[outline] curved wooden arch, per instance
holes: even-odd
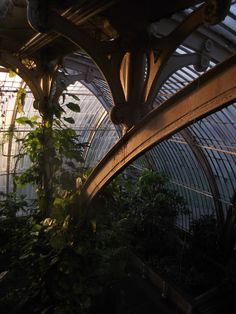
[[[115,145],[98,165],[85,183],[81,192],[81,196],[85,202],[90,202],[101,189],[126,166],[154,145],[169,137],[176,132],[227,105],[236,99],[236,82],[232,78],[236,77],[236,54],[234,56],[225,61],[190,84],[160,106],[154,110],[137,125],[133,128]]]

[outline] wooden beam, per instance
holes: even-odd
[[[178,131],[227,105],[236,99],[236,80],[233,79],[236,77],[236,54],[194,81],[165,102],[159,107],[154,110],[138,124],[122,137],[120,141],[115,145],[93,171],[91,175],[85,183],[81,192],[85,202],[90,202],[99,191],[107,184],[125,167],[139,156],[156,144],[166,139]]]

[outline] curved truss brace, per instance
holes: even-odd
[[[111,112],[111,118],[114,124],[123,124],[126,131],[133,126],[147,114],[155,97],[155,86],[161,71],[167,61],[176,49],[190,33],[207,20],[211,23],[215,23],[222,19],[227,12],[229,0],[223,3],[218,0],[214,0],[212,6],[212,1],[208,0],[199,8],[191,14],[169,35],[162,39],[150,38],[146,28],[141,29],[136,40],[121,34],[121,39],[108,43],[102,43],[92,37],[66,18],[56,13],[49,10],[44,12],[50,21],[46,27],[43,22],[37,9],[39,6],[36,0],[36,7],[33,2],[28,4],[28,18],[32,26],[36,29],[43,32],[53,31],[63,36],[84,50],[90,55],[102,72],[109,85],[114,101],[115,106]],[[138,34],[133,34],[135,38]],[[148,72],[146,70],[148,65]]]
[[[164,69],[163,70],[160,74],[155,89],[157,94],[160,89],[167,79],[174,73],[180,69],[187,66],[192,65],[198,64],[200,58],[200,54],[196,53],[192,53],[194,54],[174,55],[172,56],[166,64]]]
[[[159,79],[160,74],[164,66],[175,50],[184,40],[184,39],[198,27],[204,23],[204,19],[205,5],[202,5],[199,9],[195,11],[189,16],[169,35],[163,38],[164,39],[153,38],[151,45],[153,49],[158,49],[157,61],[153,50],[150,51],[149,60],[149,69],[147,85],[146,84],[145,98],[148,105],[152,104],[156,95],[156,86]]]
[[[5,67],[13,69],[17,73],[22,77],[29,86],[35,98],[34,104],[34,108],[39,110],[42,117],[43,123],[52,120],[52,112],[50,106],[56,105],[52,102],[59,97],[59,92],[53,95],[53,82],[58,64],[50,64],[50,60],[45,59],[43,63],[42,61],[35,70],[31,70],[22,64],[20,60],[7,53],[4,52],[0,54],[0,61]],[[47,167],[45,167],[44,172],[44,177],[43,182],[45,189],[49,191],[50,187],[48,184],[50,175],[50,169]],[[12,138],[10,138],[9,143],[9,148],[8,152],[12,151],[11,150],[11,146]],[[45,160],[47,160],[48,156],[47,152],[45,150],[44,155]],[[10,159],[8,159],[8,172],[9,172]],[[44,209],[48,211],[48,208]],[[9,179],[9,174],[8,175],[8,181]]]
[[[172,53],[191,32],[204,22],[205,4],[201,8],[194,12],[173,32],[162,40],[157,39],[153,39],[149,48],[145,48],[146,42],[141,43],[141,48],[137,48],[130,52],[125,47],[121,48],[116,41],[112,44],[107,45],[99,42],[84,32],[65,18],[56,14],[50,16],[53,31],[63,36],[87,52],[95,62],[100,69],[108,83],[114,100],[115,108],[111,113],[112,121],[116,124],[123,123],[128,128],[132,127],[146,112],[148,108],[147,103],[150,104],[155,96],[155,92],[154,88],[160,72]],[[145,60],[146,58],[149,66],[147,79],[144,80],[146,73]],[[154,50],[161,50],[156,62],[155,58]],[[142,82],[143,86],[138,86],[141,88],[136,88],[135,82]],[[149,56],[147,56],[145,50],[149,50]]]
[[[220,195],[218,187],[215,178],[214,174],[208,161],[202,149],[199,147],[190,130],[186,128],[186,129],[182,130],[181,134],[189,146],[196,158],[198,163],[202,170],[205,174],[212,194],[215,206],[217,218],[220,226],[222,226],[224,222],[224,215],[222,205],[220,199]],[[157,90],[159,90],[164,83],[168,78],[170,76],[175,72],[180,69],[186,66],[191,65],[198,64],[200,56],[199,54],[189,54],[187,55],[175,55],[171,57],[165,68],[161,74],[158,82],[157,83]]]
[[[123,61],[125,56],[125,52],[115,48],[116,53],[107,53],[105,46],[101,46],[101,44],[92,38],[66,19],[57,15],[53,15],[52,23],[53,27],[53,30],[65,37],[86,51],[90,55],[102,72],[109,85],[116,106],[124,105],[128,94],[132,93],[132,88],[129,89],[129,86],[134,87],[132,83],[122,85],[120,78],[120,74],[127,76],[127,83],[133,78],[128,76],[133,73],[134,65],[137,65],[136,59],[129,53],[130,62],[128,62],[126,67],[123,66]],[[151,94],[150,92],[151,88],[154,88],[157,79],[163,66],[177,47],[191,32],[204,22],[204,14],[205,6],[202,6],[201,8],[192,14],[173,32],[162,40],[153,40],[151,44],[152,48],[150,49],[160,49],[161,52],[156,63],[155,61],[154,50],[150,50],[149,63],[149,70],[146,89],[146,101],[149,96],[148,102],[152,101],[150,97],[152,93],[152,100],[155,93],[154,89]],[[134,105],[137,107],[137,100],[135,95],[134,97],[135,101],[132,101],[132,94],[131,94],[129,106],[133,107]],[[140,78],[139,81],[143,81],[142,74],[144,75],[145,69],[143,65],[138,74]],[[129,116],[134,115],[138,108],[133,108],[131,115],[129,111]],[[141,55],[138,54],[138,60],[144,56],[141,52]],[[121,123],[119,118],[112,122]],[[141,94],[140,99],[142,106],[143,104],[143,99]],[[134,79],[137,81],[137,74]],[[119,113],[115,115],[119,114],[123,115],[123,112]],[[123,74],[124,70],[127,74]],[[133,120],[129,128],[134,122]],[[129,69],[130,66],[133,69]]]
[[[212,43],[212,50],[205,54],[211,57],[212,61],[216,62],[220,62],[231,56],[236,50],[232,47],[227,45],[225,41],[214,33],[210,28],[199,28],[184,40],[182,44],[187,47],[191,48],[193,50],[198,53],[202,53],[202,47],[208,38]],[[157,32],[159,34],[163,34],[172,32],[177,27],[179,23],[179,18],[174,20],[170,19],[161,21],[161,24],[158,24],[158,28],[154,26],[153,33]]]
[[[124,103],[125,101],[121,83],[119,79],[119,75],[116,75],[116,72],[119,72],[120,66],[122,59],[122,53],[117,53],[116,57],[111,58],[111,55],[107,52],[106,45],[104,46],[98,41],[69,21],[65,18],[56,14],[53,14],[51,19],[52,29],[59,34],[66,38],[77,46],[81,48],[89,54],[103,74],[106,80],[108,81],[110,89],[116,103]]]
[[[160,76],[164,66],[175,50],[193,31],[206,22],[212,24],[218,23],[225,18],[229,9],[230,5],[230,0],[224,1],[224,2],[216,0],[207,0],[205,4],[202,5],[196,10],[191,14],[179,25],[167,36],[161,39],[155,38],[154,37],[151,46],[154,50],[156,48],[158,53],[156,58],[153,50],[151,50],[149,56],[149,68],[148,79],[146,87],[145,99],[148,106],[152,104],[155,98],[156,94],[156,88]]]
[[[0,63],[7,68],[11,69],[15,72],[24,80],[31,90],[34,97],[36,101],[40,101],[41,98],[42,100],[43,95],[42,91],[40,87],[40,78],[37,74],[37,73],[32,70],[29,69],[23,64],[15,57],[9,53],[5,52],[1,52],[0,55]]]
[[[33,69],[32,70],[28,68],[18,59],[13,55],[7,52],[3,51],[4,52],[0,52],[0,63],[7,68],[11,69],[19,75],[26,83],[29,87],[35,99],[34,104],[35,109],[37,109],[42,113],[44,109],[45,98],[49,98],[53,99],[52,88],[54,80],[55,72],[57,68],[57,64],[53,65],[46,71],[44,71],[44,64],[40,64],[39,68]]]
[[[157,143],[169,137],[176,132],[193,123],[207,115],[227,105],[236,98],[236,81],[232,80],[236,75],[236,54],[234,56],[214,68],[190,84],[160,106],[154,110],[137,125],[124,135],[122,139],[115,145],[98,165],[85,183],[81,192],[82,196],[86,202],[90,202],[99,191],[115,176],[124,168],[135,159]]]
[[[29,69],[15,57],[9,53],[5,52],[1,52],[0,55],[0,61],[1,65],[5,66],[6,68],[11,69],[19,75],[22,79],[29,87],[34,97],[36,102],[39,103],[43,98],[43,93],[42,89],[40,85],[40,80],[41,78],[37,75],[35,71]],[[7,170],[6,187],[6,192],[9,193],[9,182],[10,176],[9,178],[10,165],[11,153],[12,147],[13,133],[12,133],[9,138],[8,146],[7,161],[7,167],[6,172]],[[15,104],[11,122],[10,127],[11,128],[13,128],[15,123],[15,119],[17,114],[17,108],[16,104]]]
[[[71,56],[72,57],[68,57],[64,58],[63,63],[66,68],[69,68],[76,71],[77,69],[79,73],[77,74],[83,74],[84,76],[83,80],[88,81],[88,82],[94,79],[99,79],[104,80],[101,73],[96,66],[92,61],[92,59],[89,63],[87,60],[83,60],[83,57],[81,56],[78,58]]]
[[[215,177],[207,158],[206,157],[203,151],[198,145],[191,132],[188,128],[186,128],[180,132],[184,139],[190,147],[199,165],[206,177],[209,185],[215,206],[216,214],[219,225],[219,227],[222,227],[224,222],[224,214],[221,201],[220,200],[220,195],[218,187],[216,182]]]
[[[98,90],[93,84],[89,83],[85,82],[87,81],[82,81],[82,84],[90,90],[97,98],[103,106],[107,112],[110,110],[108,102],[104,99],[103,93],[102,95],[100,91],[98,91]],[[120,125],[115,125],[115,128],[119,137],[119,139],[122,135],[122,129]]]
[[[73,84],[77,81],[79,81],[94,94],[103,106],[108,113],[112,107],[112,103],[106,101],[102,92],[93,83],[94,80],[105,80],[101,74],[101,73],[93,63],[86,60],[79,59],[74,60],[70,57],[67,57],[64,61],[64,66],[71,69],[76,70],[78,69],[79,74],[69,75],[65,76],[65,75],[61,73],[57,73],[56,80],[57,85],[59,80],[63,80],[63,87]],[[122,131],[120,125],[115,125],[115,127],[119,137],[123,136],[122,135]]]

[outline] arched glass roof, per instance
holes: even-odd
[[[158,144],[132,164],[135,167],[140,168],[145,167],[166,173],[170,179],[170,185],[182,194],[192,211],[190,216],[182,217],[179,222],[182,227],[187,229],[192,218],[196,218],[205,213],[215,213],[217,208],[222,209],[225,217],[234,195],[236,188],[236,173],[235,169],[236,155],[236,103],[231,103],[223,109],[214,113],[191,125]],[[85,167],[94,167],[106,154],[121,136],[121,127],[113,125],[109,118],[109,112],[113,104],[112,96],[109,87],[98,69],[89,56],[80,51],[78,51],[65,57],[63,65],[67,88],[65,101],[70,101],[73,93],[80,98],[81,113],[71,113],[75,121],[74,127],[80,136],[82,142],[89,142],[90,146],[84,151]],[[206,25],[198,29],[181,44],[170,59],[158,83],[156,97],[153,107],[159,106],[178,91],[225,59],[236,51],[235,27],[236,23],[236,3],[233,1],[228,15],[222,23],[212,26]],[[31,116],[37,114],[33,106],[33,97],[26,86],[27,95],[22,113],[17,113],[17,91],[26,85],[18,76],[10,77],[5,68],[0,68],[1,96],[1,137],[3,141],[4,134],[13,123],[15,118],[21,115]],[[0,157],[0,191],[10,191],[12,187],[12,173],[14,169],[14,156],[20,150],[18,145],[13,137],[4,143]],[[157,37],[161,37],[168,33],[182,21],[184,16],[191,13],[192,9],[188,9],[167,19],[163,19],[152,25]],[[19,125],[15,125],[15,132],[22,137],[28,130]],[[28,164],[28,160],[26,158],[17,168],[18,173],[24,171]],[[29,198],[33,198],[33,191],[30,187],[25,190]]]

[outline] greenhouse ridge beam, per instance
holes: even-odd
[[[85,183],[82,190],[82,197],[86,202],[90,202],[99,191],[114,177],[125,167],[143,153],[149,149],[155,144],[163,140],[192,123],[197,121],[207,115],[216,111],[236,99],[236,81],[231,79],[236,76],[236,54],[234,56],[223,62],[190,84],[153,111],[136,126],[129,131],[110,151],[98,165]]]

